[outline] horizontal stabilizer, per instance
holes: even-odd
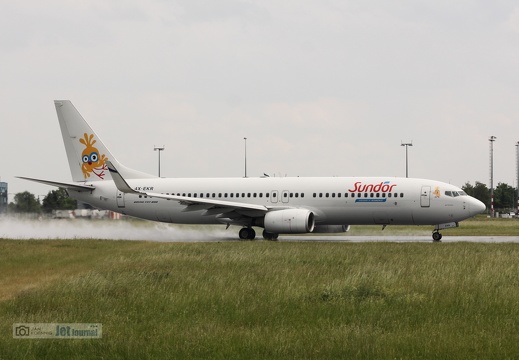
[[[47,180],[33,178],[25,177],[18,176],[17,178],[36,182],[48,185],[66,189],[69,190],[80,191],[78,192],[87,191],[91,191],[95,189],[95,187],[91,185],[83,185],[76,183],[59,182]]]

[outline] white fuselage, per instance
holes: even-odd
[[[315,225],[365,225],[370,224],[393,225],[431,225],[461,221],[481,212],[486,208],[480,201],[464,194],[459,188],[449,184],[431,180],[419,179],[377,177],[338,177],[320,178],[269,177],[265,178],[211,178],[177,179],[154,178],[133,180],[129,179],[128,184],[133,190],[194,198],[200,198],[241,203],[262,205],[271,210],[291,208],[300,208],[312,211],[315,215]],[[136,217],[157,221],[186,224],[211,224],[228,222],[225,213],[219,212],[213,214],[205,207],[198,205],[186,205],[181,202],[142,195],[119,192],[113,181],[95,182],[95,189],[91,193],[69,191],[71,196],[100,208],[108,209]],[[248,218],[255,218],[254,209],[240,212]]]

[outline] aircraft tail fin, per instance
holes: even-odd
[[[109,160],[119,168],[122,168],[127,178],[131,179],[142,178],[153,178],[156,176],[151,175],[127,168],[119,163],[69,100],[54,100],[55,105],[72,176],[73,180],[77,182],[86,181],[96,181],[111,180],[106,162],[105,161]]]

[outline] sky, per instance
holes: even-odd
[[[54,188],[14,178],[24,176],[61,181],[72,181],[53,102],[56,98],[70,100],[123,165],[156,175],[158,171],[158,154],[154,146],[165,146],[161,156],[161,175],[165,177],[243,177],[246,136],[247,176],[400,176],[405,176],[405,143],[409,142],[409,176],[439,180],[461,186],[468,182],[490,183],[489,137],[494,135],[494,182],[517,186],[517,144],[519,136],[519,4],[515,1],[445,1],[253,0],[125,1],[0,0],[0,180],[9,183],[10,202],[17,192],[29,191],[36,195],[45,195]]]

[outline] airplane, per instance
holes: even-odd
[[[257,236],[254,227],[263,229],[263,239],[276,240],[280,234],[339,233],[348,231],[351,225],[381,225],[383,230],[387,225],[433,225],[432,239],[439,242],[442,237],[440,230],[459,226],[459,222],[485,211],[486,207],[482,202],[466,194],[462,189],[447,183],[431,180],[412,178],[384,177],[283,177],[205,178],[161,178],[126,167],[117,160],[69,100],[55,100],[55,105],[73,182],[62,182],[24,177],[20,178],[66,189],[70,197],[102,209],[110,210],[134,217],[168,223],[191,224],[219,224],[240,226],[238,238],[252,240]]]

